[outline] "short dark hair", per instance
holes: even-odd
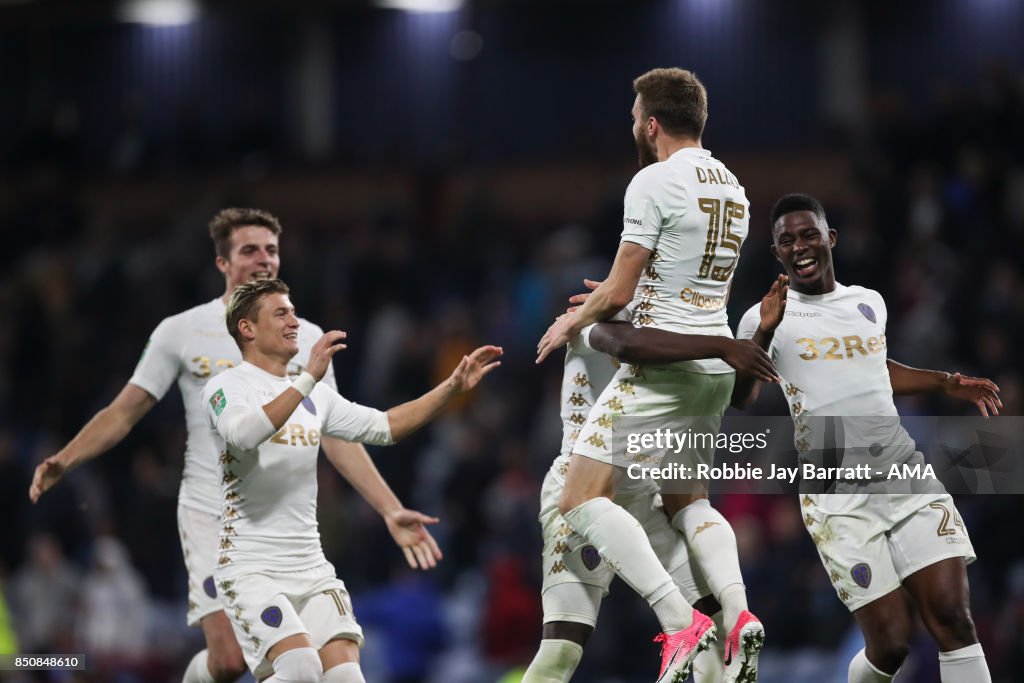
[[[666,132],[675,136],[687,136],[698,140],[701,136],[707,119],[707,95],[705,87],[693,72],[678,68],[655,68],[641,75],[633,81],[634,92],[640,96],[643,117],[654,117]]]
[[[279,236],[282,232],[282,228],[278,219],[268,212],[259,209],[247,208],[226,208],[217,213],[209,223],[209,230],[210,236],[214,243],[216,254],[221,257],[227,259],[230,254],[230,238],[233,231],[241,227],[258,226],[267,228],[275,235]]]
[[[772,209],[770,216],[770,228],[774,229],[775,224],[779,218],[787,214],[798,211],[809,211],[815,214],[821,222],[827,222],[824,208],[820,202],[815,198],[805,194],[794,193],[785,195],[777,200]]]
[[[241,349],[242,339],[238,327],[239,323],[243,318],[254,322],[258,321],[259,302],[262,298],[271,294],[288,294],[290,290],[286,283],[279,279],[253,280],[240,285],[233,290],[226,308],[226,324],[229,332]]]

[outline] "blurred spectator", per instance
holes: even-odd
[[[26,653],[62,652],[70,645],[79,587],[78,575],[72,566],[65,558],[57,539],[47,534],[35,534],[29,538],[29,553],[28,564],[22,567],[14,577],[10,586],[10,609],[15,618],[20,641]]]
[[[78,646],[101,662],[120,663],[137,661],[146,653],[149,600],[142,579],[132,566],[123,544],[113,537],[105,536],[95,540],[92,568],[82,582],[80,607],[76,628]]]
[[[391,579],[384,588],[352,598],[360,625],[381,631],[384,643],[379,644],[385,653],[385,663],[388,673],[388,683],[424,683],[429,680],[435,660],[448,642],[448,629],[444,622],[441,593],[430,575],[413,572],[403,565],[397,565],[391,574]]]

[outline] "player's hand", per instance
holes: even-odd
[[[59,455],[54,455],[45,459],[36,467],[30,487],[29,492],[29,496],[32,502],[36,503],[42,495],[56,484],[61,478],[66,471],[66,467]]]
[[[342,343],[347,337],[347,332],[332,330],[324,334],[311,348],[309,359],[305,368],[318,382],[324,377],[334,355],[337,351],[347,348],[346,344]]]
[[[564,346],[578,333],[574,328],[575,316],[571,314],[563,314],[557,318],[544,334],[537,347],[536,365],[542,363],[549,354]]]
[[[439,518],[429,516],[414,510],[401,508],[390,512],[383,516],[389,531],[397,545],[401,548],[411,569],[432,569],[444,557],[435,540],[426,528],[426,524],[438,524]]]
[[[584,279],[583,282],[585,287],[591,291],[589,292],[585,292],[574,295],[569,298],[569,303],[574,304],[567,309],[566,313],[573,313],[577,310],[579,306],[583,305],[589,297],[591,292],[599,287],[602,283],[602,281],[596,281],[588,279]]]
[[[748,375],[763,382],[774,383],[779,383],[780,379],[768,354],[756,343],[748,339],[737,339],[735,340],[727,340],[726,349],[722,356],[722,360],[735,369],[737,373]]]
[[[486,375],[502,363],[496,359],[503,355],[503,348],[489,345],[478,348],[469,355],[464,357],[449,378],[455,393],[463,393],[473,389]]]
[[[1000,389],[995,383],[988,379],[965,376],[958,372],[949,376],[944,383],[944,393],[949,396],[975,404],[983,416],[987,418],[990,414],[999,416],[999,408],[1004,407],[998,395]]]
[[[788,288],[788,275],[779,275],[775,282],[773,282],[769,291],[762,299],[760,306],[760,329],[766,333],[773,333],[783,319],[786,307]]]

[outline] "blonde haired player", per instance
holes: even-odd
[[[393,444],[435,418],[453,398],[469,390],[500,364],[501,348],[485,345],[463,359],[448,379],[422,396],[384,412],[349,402],[322,382],[335,352],[344,348],[345,333],[328,331],[312,346],[305,370],[292,382],[287,367],[298,351],[299,322],[284,283],[275,279],[247,283],[235,288],[227,308],[227,328],[241,350],[243,363],[210,379],[203,390],[202,405],[218,451],[221,471],[221,525],[214,578],[250,671],[261,681],[300,683],[365,683],[357,659],[363,637],[345,587],[322,552],[316,518],[318,442],[324,436],[380,445]]]

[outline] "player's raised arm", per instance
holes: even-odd
[[[948,396],[974,404],[983,416],[998,415],[1002,404],[998,395],[1000,388],[989,379],[964,376],[959,372],[951,374],[947,372],[914,368],[904,365],[888,358],[887,366],[894,395],[911,395],[927,393],[942,393]]]
[[[435,418],[448,403],[456,396],[471,390],[489,373],[501,364],[499,359],[504,351],[498,346],[483,346],[464,357],[449,378],[421,397],[387,410],[387,416],[391,431],[392,438],[396,442],[414,432]]]
[[[98,412],[63,449],[42,461],[35,470],[29,492],[29,496],[33,503],[37,502],[42,494],[55,485],[68,470],[109,450],[123,440],[135,425],[156,404],[157,399],[141,388],[129,382],[110,404]]]
[[[737,337],[748,338],[765,351],[769,350],[776,330],[781,323],[785,314],[789,280],[787,275],[779,275],[772,284],[767,294],[763,297],[758,310],[759,317],[752,332],[748,326],[751,321],[745,316],[737,332]],[[745,408],[753,403],[759,394],[761,382],[752,375],[737,375],[730,405],[739,408]]]
[[[425,526],[438,523],[439,519],[414,510],[406,509],[377,469],[363,445],[325,436],[320,443],[327,458],[337,470],[384,520],[393,539],[402,550],[411,569],[432,569],[444,556],[435,540]]]
[[[538,344],[536,362],[540,363],[552,352],[562,347],[585,327],[592,323],[609,319],[630,303],[635,295],[637,285],[651,254],[651,250],[633,242],[623,241],[620,245],[609,275],[591,294],[579,309],[573,313],[559,318],[547,331]]]

